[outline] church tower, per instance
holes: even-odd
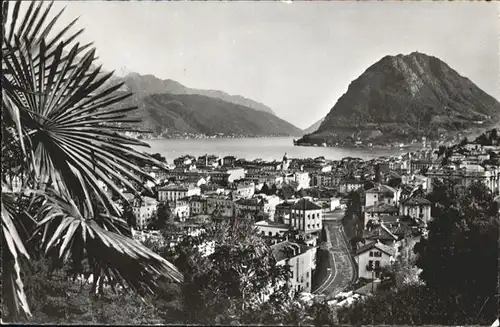
[[[287,170],[289,169],[289,165],[290,163],[286,152],[283,157],[282,164],[282,170]]]

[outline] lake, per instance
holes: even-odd
[[[173,140],[173,139],[149,140],[145,141],[151,146],[150,148],[134,147],[141,151],[145,151],[151,153],[161,153],[170,162],[174,159],[183,155],[189,154],[197,157],[206,154],[213,154],[221,156],[229,155],[233,155],[238,158],[243,158],[251,160],[258,158],[271,161],[275,159],[280,161],[285,153],[291,158],[314,158],[319,156],[323,156],[327,159],[338,160],[348,156],[369,159],[380,156],[387,156],[392,155],[401,154],[405,151],[398,149],[373,149],[363,148],[355,149],[328,147],[305,147],[293,145],[293,138],[289,137],[276,137],[272,138],[251,138],[229,139],[218,138],[214,139],[185,139]]]

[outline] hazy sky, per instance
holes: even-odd
[[[486,92],[500,100],[499,37],[500,5],[495,3],[418,2],[296,2],[291,4],[275,2],[147,2],[56,1],[54,7],[67,6],[63,18],[67,20],[80,16],[78,26],[85,27],[83,41],[94,41],[100,60],[107,69],[115,69],[117,73],[134,72],[172,79],[192,88],[219,89],[231,94],[239,94],[263,103],[272,108],[277,115],[301,128],[305,128],[327,114],[340,96],[345,93],[350,82],[372,64],[386,55],[419,51],[442,59],[461,74],[468,77]]]

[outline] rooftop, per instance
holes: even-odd
[[[373,241],[369,243],[368,243],[357,250],[356,253],[358,255],[362,253],[364,253],[374,248],[376,248],[381,251],[387,254],[388,255],[393,256],[396,254],[396,250],[393,247],[385,245],[379,242]]]
[[[431,205],[432,203],[428,200],[422,197],[418,196],[414,196],[414,197],[406,199],[402,201],[401,200],[401,204],[410,205],[408,206],[425,205]]]
[[[393,194],[397,191],[393,188],[387,185],[380,184],[366,191],[366,193],[384,193],[388,192]]]
[[[289,241],[285,241],[274,245],[270,247],[277,262],[296,256],[301,254],[305,252],[311,248],[305,245],[301,245]]]
[[[303,198],[298,201],[292,206],[292,209],[301,210],[320,210],[323,208],[322,207],[307,199]]]
[[[399,209],[395,207],[384,203],[384,204],[379,205],[377,204],[369,206],[365,208],[365,212],[381,213],[384,212],[399,212]]]

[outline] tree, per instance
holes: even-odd
[[[269,196],[270,195],[276,195],[278,191],[276,184],[273,184],[271,188]]]
[[[400,186],[402,182],[402,179],[398,177],[392,177],[387,183],[388,186],[395,188]]]
[[[264,183],[259,193],[265,194],[266,195],[270,194],[270,190],[271,191],[268,185],[266,184],[268,183]]]
[[[286,200],[287,200],[293,197],[295,193],[295,189],[290,185],[286,184],[281,187],[282,188],[278,191],[278,195],[282,198]]]
[[[429,196],[438,199],[433,206],[433,220],[428,224],[429,235],[414,247],[418,254],[417,265],[423,270],[421,276],[428,286],[435,289],[445,290],[451,294],[460,295],[472,294],[488,296],[494,296],[497,282],[498,230],[498,205],[485,185],[481,183],[473,183],[466,190],[457,194],[449,187],[444,193],[442,185]],[[474,269],[464,269],[464,267],[474,267]]]
[[[277,266],[270,249],[256,231],[251,221],[240,219],[232,219],[208,228],[205,233],[197,237],[187,237],[176,248],[176,263],[185,276],[185,281],[183,285],[183,300],[186,317],[186,322],[208,324],[222,324],[229,323],[240,316],[248,309],[260,305],[262,298],[268,291],[271,285],[279,289],[275,292],[275,296],[286,296],[286,283],[289,273],[289,266]],[[214,252],[208,255],[200,251],[200,245],[214,243]]]
[[[2,171],[2,242],[7,246],[2,252],[2,291],[8,307],[5,317],[12,319],[22,315],[31,316],[23,285],[21,261],[33,258],[32,252],[42,252],[49,256],[53,254],[61,261],[88,261],[96,281],[92,286],[94,292],[106,280],[116,279],[127,287],[142,293],[153,290],[158,273],[178,281],[183,278],[173,265],[130,238],[130,231],[119,209],[101,185],[124,197],[120,190],[123,186],[137,196],[143,188],[142,178],[153,180],[136,162],[161,167],[162,163],[130,147],[148,145],[119,133],[136,130],[119,125],[137,122],[126,117],[134,108],[122,104],[131,94],[116,93],[122,84],[109,85],[111,73],[103,74],[100,67],[94,68],[92,64],[96,58],[95,50],[76,42],[81,31],[71,32],[72,23],[58,31],[54,27],[59,15],[47,21],[51,14],[51,5],[46,6],[41,2],[30,2],[27,10],[20,10],[21,1],[17,1],[11,11],[8,2],[2,4],[2,115],[2,153],[12,153],[23,160],[12,160]],[[14,192],[7,176],[15,174],[22,180],[22,192]],[[37,247],[26,247],[30,238]],[[27,196],[28,201],[18,201]]]

